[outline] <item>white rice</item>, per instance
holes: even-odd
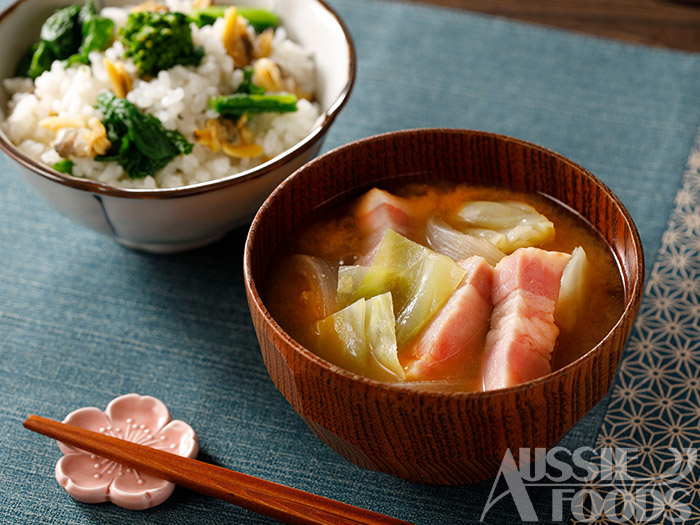
[[[74,175],[104,182],[116,186],[136,188],[172,188],[213,180],[244,171],[280,154],[304,138],[312,128],[320,115],[319,105],[299,98],[296,112],[280,114],[271,113],[256,115],[247,123],[255,137],[255,142],[264,148],[263,156],[247,159],[236,159],[220,153],[215,154],[208,148],[193,141],[193,130],[205,127],[206,120],[218,117],[217,113],[207,107],[208,98],[214,95],[232,93],[242,80],[243,75],[226,52],[222,40],[224,21],[220,18],[212,25],[199,28],[192,24],[193,44],[204,46],[205,54],[200,66],[176,66],[166,71],[161,71],[151,81],[135,80],[127,99],[145,112],[155,115],[167,129],[178,129],[194,147],[192,154],[178,156],[153,177],[131,180],[118,163],[99,162],[86,158],[71,157]],[[58,60],[32,84],[28,79],[9,79],[4,81],[4,88],[13,96],[8,104],[9,116],[2,126],[9,138],[26,154],[50,166],[62,159],[52,147],[55,135],[37,124],[47,116],[72,117],[82,115],[103,117],[94,107],[98,93],[109,89],[109,80],[103,64],[103,57],[124,62],[129,73],[135,78],[136,68],[130,59],[123,59],[124,48],[118,40],[113,45],[102,53],[90,53],[90,64],[65,68]],[[294,77],[302,92],[314,93],[316,89],[315,63],[311,54],[289,39],[283,27],[275,30],[271,58]],[[111,7],[102,9],[101,14],[114,20],[117,25],[125,23],[129,10]],[[180,0],[170,0],[166,2],[172,10],[187,10],[188,3]]]

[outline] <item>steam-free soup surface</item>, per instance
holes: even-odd
[[[464,204],[488,202],[524,203],[552,222],[553,229],[530,238],[538,250],[561,253],[565,264],[574,249],[581,246],[588,260],[582,306],[573,323],[556,323],[557,336],[551,356],[547,356],[548,366],[555,370],[572,362],[593,348],[611,329],[623,312],[624,290],[618,266],[608,246],[582,218],[553,200],[540,195],[526,194],[500,188],[476,187],[464,185],[431,185],[416,184],[387,190],[399,199],[395,204],[407,213],[372,214],[361,207],[373,206],[365,196],[346,204],[329,206],[315,214],[279,251],[271,263],[264,292],[265,304],[278,322],[291,336],[326,359],[350,370],[379,380],[421,385],[425,388],[453,391],[484,390],[484,344],[479,342],[479,350],[461,359],[458,366],[447,366],[445,371],[416,364],[417,353],[431,351],[418,348],[440,343],[440,326],[428,326],[440,315],[447,317],[444,300],[414,334],[408,327],[402,337],[399,312],[395,312],[398,364],[380,353],[369,368],[353,369],[354,363],[332,354],[338,341],[319,338],[319,333],[357,317],[333,315],[343,308],[353,296],[342,296],[343,269],[370,266],[377,250],[389,242],[385,236],[388,228],[396,242],[414,242],[432,249],[435,245],[429,225],[439,225],[447,230],[489,237],[482,230],[464,223],[463,217],[470,212]],[[376,314],[374,333],[391,321],[385,319],[386,298],[375,298],[362,304],[363,313],[371,311]],[[481,259],[472,259],[471,266],[477,265],[481,270],[470,269],[473,283],[472,297],[481,286],[476,276],[487,266]],[[495,315],[489,310],[483,332],[494,331]],[[484,315],[476,313],[463,317],[472,320]],[[465,269],[470,263],[460,262],[456,265]],[[453,255],[449,242],[444,252]],[[510,245],[511,254],[520,245]],[[497,263],[497,259],[489,261],[492,267]],[[337,279],[341,267],[341,285]]]

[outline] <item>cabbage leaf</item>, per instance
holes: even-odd
[[[589,287],[588,277],[589,273],[589,262],[585,250],[579,245],[572,252],[571,258],[565,267],[562,275],[559,295],[554,314],[555,319],[561,328],[570,331],[574,328],[577,321],[583,314],[587,304],[587,291]]]
[[[369,298],[391,291],[396,319],[397,341],[400,347],[418,333],[444,304],[460,283],[465,273],[453,260],[405,238],[392,230],[387,230],[379,246],[371,265],[350,298],[351,302],[363,298]]]
[[[315,351],[320,357],[349,371],[375,379],[396,381],[405,379],[405,373],[398,359],[394,317],[391,294],[388,292],[367,300],[362,298],[332,315],[315,323],[317,336]]]
[[[341,265],[338,270],[338,276],[336,302],[339,307],[344,307],[348,305],[352,296],[369,269],[369,266],[351,265]]]
[[[516,201],[471,201],[462,206],[456,215],[456,220],[466,226],[460,229],[465,233],[489,240],[508,255],[520,247],[538,246],[553,239],[555,234],[554,224],[530,205]]]

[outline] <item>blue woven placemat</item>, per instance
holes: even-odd
[[[207,248],[174,256],[156,256],[130,251],[95,233],[83,230],[44,205],[2,157],[0,161],[0,464],[0,523],[81,523],[264,523],[270,521],[238,508],[180,489],[162,506],[138,514],[108,504],[84,505],[69,498],[53,479],[53,468],[60,454],[54,442],[24,430],[20,424],[29,412],[61,420],[72,409],[90,405],[102,408],[116,395],[132,392],[155,395],[166,403],[174,416],[191,424],[200,436],[200,459],[422,524],[478,522],[492,484],[457,487],[426,487],[349,465],[314,437],[269,380],[261,359],[245,301],[241,269],[245,227]],[[651,49],[455,11],[373,0],[330,0],[353,33],[358,55],[358,78],[352,96],[327,137],[325,150],[378,132],[424,126],[464,127],[504,133],[544,145],[582,164],[611,186],[627,205],[640,230],[649,266],[657,253],[700,119],[700,55]],[[594,445],[606,407],[605,401],[566,436],[564,446]],[[486,523],[520,522],[516,510],[505,502],[490,509]],[[542,516],[550,515],[547,500],[535,503]]]

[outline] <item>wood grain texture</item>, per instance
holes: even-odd
[[[246,246],[244,266],[248,301],[268,372],[285,397],[322,440],[352,462],[415,481],[444,484],[475,482],[495,476],[506,449],[551,447],[603,397],[608,390],[640,304],[644,272],[642,246],[637,231],[622,204],[597,178],[560,155],[523,141],[484,132],[438,129],[395,132],[351,143],[310,162],[281,185],[264,204],[253,221]],[[577,211],[597,229],[610,246],[621,267],[625,284],[626,310],[617,325],[597,347],[573,363],[545,377],[517,387],[489,392],[442,394],[381,384],[339,369],[298,345],[273,320],[260,299],[267,266],[277,247],[314,209],[330,204],[340,194],[343,201],[396,178],[409,182],[450,181],[510,187],[521,191],[545,193]]]
[[[688,51],[700,52],[700,0],[679,1],[667,0],[408,0],[418,3],[454,8],[509,18],[635,43]]]

